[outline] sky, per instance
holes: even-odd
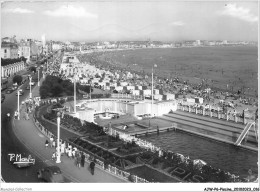
[[[136,1],[127,1],[105,0],[103,1],[90,1],[84,2],[80,1],[68,2],[63,1],[57,2],[6,2],[1,4],[1,36],[3,37],[16,35],[17,38],[29,38],[41,40],[41,37],[45,35],[46,40],[75,41],[89,42],[98,41],[132,41],[137,40],[141,41],[149,39],[153,41],[207,40],[251,41],[258,41],[258,1],[171,1],[167,0],[157,1],[144,0]]]

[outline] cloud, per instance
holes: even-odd
[[[177,21],[169,23],[170,26],[181,26],[185,25],[185,23],[181,21]]]
[[[82,7],[75,7],[70,5],[66,6],[64,5],[53,11],[48,10],[43,13],[50,16],[59,17],[74,17],[78,18],[82,17],[87,18],[96,18],[99,16],[97,15],[92,13],[86,12],[84,8]]]
[[[4,12],[11,13],[17,13],[26,14],[33,13],[35,12],[27,9],[19,8],[15,8],[13,9],[8,9],[4,10]]]
[[[243,7],[239,7],[235,4],[226,4],[224,10],[219,12],[220,15],[225,15],[240,19],[249,22],[258,22],[258,17],[253,15],[254,14],[250,13],[250,9],[248,9]]]

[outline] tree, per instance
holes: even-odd
[[[16,84],[20,85],[23,79],[21,75],[17,75],[13,77],[13,83],[18,83]]]
[[[79,89],[84,92],[89,93],[90,93],[90,86],[88,85],[79,85]]]
[[[40,93],[41,99],[43,99],[47,98],[48,94],[49,96],[50,89],[48,85],[42,85],[40,88]]]
[[[117,90],[113,90],[113,93],[118,93],[118,91]]]
[[[23,56],[19,58],[24,62],[25,64],[27,59],[28,58],[26,58]]]
[[[64,89],[66,89],[73,84],[69,81],[71,80],[63,80],[61,84]]]
[[[32,72],[35,72],[36,74],[36,67],[33,66],[28,69]]]
[[[54,97],[57,97],[61,95],[63,91],[63,87],[59,84],[55,84],[52,89],[51,91]]]

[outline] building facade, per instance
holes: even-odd
[[[8,42],[2,42],[1,47],[1,57],[4,59],[12,59],[20,57],[18,55],[18,45],[14,43]]]
[[[28,41],[22,40],[21,40],[19,44],[18,56],[20,57],[24,57],[28,59],[26,60],[30,60],[30,55],[31,57],[30,51],[31,53],[30,43]]]
[[[25,67],[24,62],[22,61],[20,62],[19,62],[3,66],[1,66],[1,77],[4,78],[8,77],[19,71],[23,70]]]

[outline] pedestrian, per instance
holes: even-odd
[[[18,119],[18,112],[16,110],[14,115],[15,117],[15,119]]]
[[[81,152],[81,166],[84,167],[85,161],[85,156],[83,152]]]
[[[10,118],[10,113],[7,113],[7,120],[10,121],[11,117]]]
[[[52,160],[55,160],[56,156],[56,153],[54,151],[52,155]]]
[[[53,146],[55,149],[56,142],[55,144],[55,140],[53,140],[52,144],[52,148]]]
[[[76,163],[78,168],[79,167],[80,169],[81,161],[81,156],[79,152],[77,152]]]
[[[47,139],[45,142],[45,148],[47,148],[49,144],[49,141]]]
[[[65,145],[64,141],[61,145],[61,154],[62,156],[65,152]]]
[[[73,148],[72,153],[72,157],[74,160],[75,155],[76,157],[76,152]]]
[[[95,158],[90,164],[90,166],[91,174],[94,175],[95,163]]]
[[[26,113],[26,120],[30,120],[29,115],[30,114]]]
[[[68,146],[66,149],[65,147],[65,152],[68,157],[69,150]]]
[[[69,149],[68,152],[68,156],[71,160],[72,158],[72,149]]]
[[[52,135],[50,138],[51,147],[53,147],[53,142],[54,140]]]

